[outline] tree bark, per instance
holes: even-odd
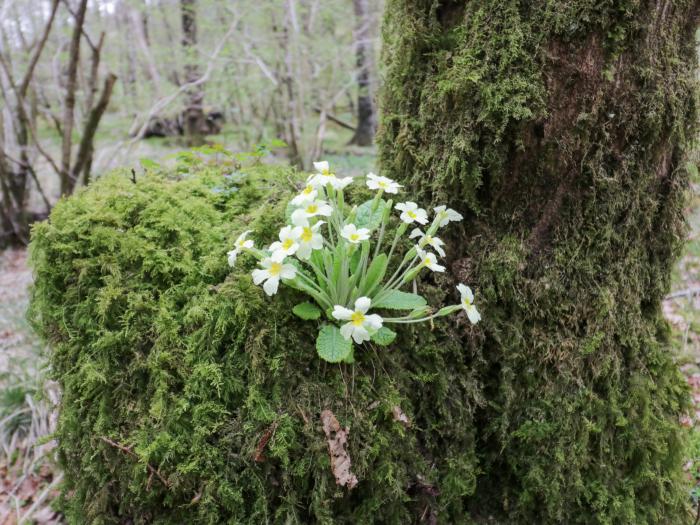
[[[33,78],[36,66],[43,51],[56,18],[59,0],[53,0],[49,17],[45,24],[40,37],[33,50],[26,70],[19,84],[15,83],[8,58],[0,54],[0,59],[5,77],[2,88],[2,95],[7,108],[5,115],[12,121],[14,130],[13,147],[18,151],[19,163],[15,166],[8,162],[6,147],[9,137],[2,136],[0,146],[2,161],[0,167],[0,190],[2,190],[2,211],[0,219],[0,246],[15,244],[27,244],[29,236],[29,217],[26,209],[28,184],[33,173],[28,152],[31,118],[25,106],[30,84]]]
[[[376,113],[372,97],[371,82],[372,53],[371,24],[368,7],[367,0],[353,0],[356,27],[354,33],[356,59],[358,95],[357,99],[358,117],[358,124],[350,143],[361,146],[368,146],[372,145],[376,128]]]
[[[197,40],[196,7],[196,0],[181,0],[182,44],[186,58],[186,62],[184,74],[186,83],[195,82],[200,76],[197,58],[195,55]],[[184,114],[184,131],[187,142],[191,145],[195,145],[201,143],[203,139],[202,134],[205,124],[205,119],[203,107],[204,101],[204,89],[202,83],[187,89],[187,102]]]
[[[69,49],[69,62],[66,77],[66,92],[62,122],[63,132],[61,155],[61,195],[66,195],[71,193],[77,182],[72,176],[70,168],[71,164],[72,136],[74,124],[74,112],[76,100],[77,76],[77,70],[80,57],[80,44],[87,5],[87,0],[81,0],[75,15],[73,32]]]
[[[695,36],[698,0],[624,2],[467,0],[389,0],[383,31],[386,80],[383,91],[379,162],[384,174],[405,183],[411,197],[451,206],[466,215],[447,262],[457,280],[473,287],[484,320],[475,328],[458,328],[449,337],[462,337],[466,356],[483,384],[484,403],[473,413],[478,479],[465,501],[475,517],[493,515],[508,523],[686,523],[686,493],[681,466],[684,456],[678,418],[687,405],[686,388],[670,353],[660,302],[669,288],[670,272],[684,240],[683,195],[688,185],[686,153],[697,132]]]
[[[76,157],[76,160],[72,170],[72,178],[77,181],[82,177],[83,184],[87,184],[90,179],[90,171],[94,150],[94,137],[102,117],[109,103],[114,85],[118,78],[113,74],[108,74],[104,82],[102,93],[98,102],[90,111],[84,126],[83,133]]]

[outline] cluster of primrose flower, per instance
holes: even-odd
[[[446,268],[438,263],[438,257],[445,257],[444,242],[435,235],[439,229],[454,221],[462,221],[462,215],[444,206],[435,207],[432,222],[426,211],[413,202],[393,203],[382,198],[384,194],[398,194],[402,186],[389,178],[369,173],[365,179],[369,189],[376,191],[374,198],[358,206],[350,206],[345,202],[343,190],[354,181],[352,177],[340,178],[331,171],[328,162],[318,162],[313,164],[318,172],[308,177],[305,189],[291,200],[287,208],[288,224],[279,231],[279,239],[265,249],[256,249],[247,231],[240,235],[228,255],[229,264],[233,267],[240,252],[245,252],[257,257],[260,267],[252,272],[254,284],[261,285],[267,295],[272,296],[278,291],[280,280],[286,285],[306,293],[315,303],[301,303],[294,308],[294,313],[304,319],[319,319],[324,312],[328,319],[342,325],[328,324],[321,326],[316,346],[321,358],[333,362],[353,362],[353,348],[351,340],[358,344],[371,340],[381,345],[390,343],[397,335],[384,324],[424,322],[463,309],[471,322],[476,324],[481,318],[475,306],[472,291],[462,283],[457,286],[461,297],[460,304],[447,306],[432,314],[422,295],[399,290],[415,280],[424,268],[434,272],[444,272]],[[418,242],[402,256],[396,252],[397,244],[410,226],[414,226],[408,237]],[[391,209],[398,209],[400,222],[390,243],[389,236]],[[409,311],[404,316],[383,317],[376,313],[368,313],[370,309]]]

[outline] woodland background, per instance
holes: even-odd
[[[275,1],[175,0],[0,0],[0,189],[0,423],[0,523],[61,523],[63,518],[50,507],[62,477],[50,459],[53,443],[44,439],[52,427],[57,388],[43,381],[45,351],[25,321],[31,275],[25,263],[30,223],[45,218],[56,201],[116,166],[128,166],[137,174],[150,165],[185,163],[191,147],[208,156],[234,152],[233,161],[289,163],[305,170],[318,158],[330,159],[341,173],[363,174],[375,168],[375,151],[372,142],[377,120],[376,98],[383,74],[378,67],[382,0],[279,0]],[[693,169],[693,190],[687,209],[691,227],[685,252],[674,273],[673,291],[664,302],[664,312],[674,328],[674,351],[693,391],[693,404],[700,406],[700,175]],[[700,410],[684,419],[693,444],[685,469],[690,480],[700,479]],[[698,503],[697,486],[688,497]]]
[[[189,147],[197,147],[236,153],[235,162],[289,163],[304,169],[323,155],[345,173],[360,174],[374,168],[375,151],[372,142],[377,120],[376,98],[382,0],[287,0],[274,2],[203,0],[5,0],[0,3],[0,262],[0,523],[26,522],[29,518],[46,524],[62,520],[48,506],[61,479],[50,463],[52,443],[36,444],[51,428],[52,387],[43,385],[44,350],[24,320],[31,275],[26,266],[26,246],[31,222],[45,218],[58,199],[115,167],[126,166],[140,172],[151,164],[175,165]]]

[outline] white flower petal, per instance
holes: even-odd
[[[267,279],[263,285],[263,289],[268,296],[271,296],[277,293],[278,288],[279,284],[279,277],[271,277]]]
[[[481,316],[477,310],[474,306],[470,306],[465,309],[468,317],[470,321],[474,324],[476,324],[481,320]]]
[[[328,216],[332,215],[332,208],[329,204],[324,204],[319,207],[319,210],[317,214],[317,215]]]
[[[347,320],[351,318],[353,311],[347,308],[343,307],[339,305],[335,305],[332,313],[332,317],[339,320]]]
[[[252,273],[253,281],[255,285],[259,285],[261,283],[270,276],[268,271],[263,269],[256,269],[252,271]]]
[[[351,323],[347,323],[340,327],[340,332],[344,339],[349,340],[351,337],[354,331],[354,325]]]
[[[296,226],[304,226],[308,225],[308,220],[307,215],[304,209],[297,209],[292,213],[291,218],[291,222]]]
[[[383,326],[383,320],[381,316],[377,314],[371,314],[366,316],[365,317],[365,323],[363,323],[376,331]]]
[[[472,291],[469,287],[465,287],[465,291],[464,295],[470,304],[473,303],[474,299],[474,296]]]
[[[424,237],[424,234],[420,228],[417,227],[413,229],[410,234],[409,237],[411,239],[418,237]]]
[[[355,309],[356,311],[364,314],[368,311],[371,305],[371,298],[362,296],[355,301]]]
[[[318,161],[320,162],[315,162],[313,163],[314,167],[318,172],[329,171],[329,163],[326,161]]]
[[[353,182],[353,178],[351,177],[347,177],[343,178],[335,178],[335,180],[331,181],[331,185],[337,190],[343,189]]]
[[[281,263],[289,254],[286,251],[282,250],[275,250],[277,251],[273,251],[269,259],[270,260],[270,264],[273,262]]]
[[[280,277],[283,279],[294,279],[296,275],[296,267],[290,264],[284,264],[280,272]]]
[[[352,337],[357,344],[361,344],[362,342],[370,340],[370,336],[368,332],[364,327],[360,326],[353,326]]]
[[[427,212],[422,209],[418,209],[414,211],[415,215],[415,221],[420,223],[421,224],[427,224],[428,220]]]
[[[302,243],[297,251],[295,255],[302,260],[307,260],[311,257],[313,246],[311,243]]]
[[[313,250],[317,250],[323,248],[323,237],[319,234],[314,234],[311,241],[307,243]]]

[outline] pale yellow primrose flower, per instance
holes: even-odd
[[[341,236],[349,242],[353,244],[357,244],[369,238],[369,230],[366,228],[362,228],[358,229],[354,224],[346,224],[341,231]]]
[[[420,228],[414,228],[409,236],[411,239],[419,237],[419,248],[423,248],[427,245],[431,246],[441,257],[445,257],[445,252],[442,247],[446,244],[442,240],[436,237],[430,235],[426,235]]]
[[[302,233],[302,227],[295,227],[285,226],[280,230],[279,235],[280,240],[271,244],[269,249],[272,253],[271,259],[278,261],[283,260],[286,256],[293,255],[300,248],[299,239]]]
[[[370,340],[372,334],[382,327],[383,321],[380,315],[374,314],[366,314],[371,305],[371,300],[367,297],[360,297],[355,302],[354,311],[339,305],[335,305],[332,315],[335,319],[349,321],[340,328],[341,335],[348,341],[351,337],[358,344]]]
[[[235,264],[238,255],[242,250],[247,249],[252,249],[254,245],[254,241],[246,238],[246,236],[252,232],[249,230],[242,233],[237,239],[234,243],[234,249],[227,253],[228,257],[228,263],[232,268]]]
[[[418,205],[414,202],[396,203],[395,209],[402,211],[400,218],[404,223],[410,224],[417,222],[424,225],[428,222],[427,212],[423,209],[418,207]]]
[[[396,182],[389,178],[382,176],[378,176],[373,173],[368,173],[366,177],[366,183],[368,188],[374,190],[382,190],[386,193],[392,194],[396,194],[402,186]]]
[[[481,315],[477,310],[473,303],[474,297],[470,288],[463,284],[459,284],[456,288],[460,293],[461,298],[460,303],[462,307],[465,311],[471,323],[476,325],[481,319]]]
[[[446,225],[450,222],[458,222],[462,220],[463,216],[458,212],[443,205],[434,208],[439,227],[442,227]]]
[[[305,188],[296,196],[291,200],[291,204],[295,206],[301,206],[314,201],[318,195],[316,187],[308,183]]]
[[[330,184],[336,190],[344,188],[352,182],[352,177],[338,178],[335,174],[331,172],[328,161],[323,161],[319,162],[314,162],[314,168],[319,172],[309,177],[307,182],[312,185],[323,187]]]
[[[294,222],[295,226],[300,227],[301,231],[298,241],[300,245],[295,255],[302,260],[309,260],[313,250],[317,250],[323,248],[323,244],[324,240],[322,235],[318,231],[325,222],[321,221],[316,222],[313,226],[310,226],[308,219],[302,216],[296,216],[297,222]]]
[[[257,269],[252,272],[253,282],[258,285],[264,282],[263,289],[268,296],[274,295],[277,291],[281,279],[294,279],[296,276],[296,268],[290,264],[286,264],[281,260],[275,260],[272,258],[265,258],[260,263],[263,269]]]
[[[292,215],[292,222],[297,225],[304,218],[308,218],[316,216],[330,216],[332,213],[332,208],[326,201],[313,201],[306,204],[301,208],[294,211]]]
[[[419,248],[416,248],[416,252],[421,261],[421,266],[424,266],[435,272],[445,272],[445,267],[441,265],[437,264],[437,260],[436,255],[430,252],[427,252]]]

